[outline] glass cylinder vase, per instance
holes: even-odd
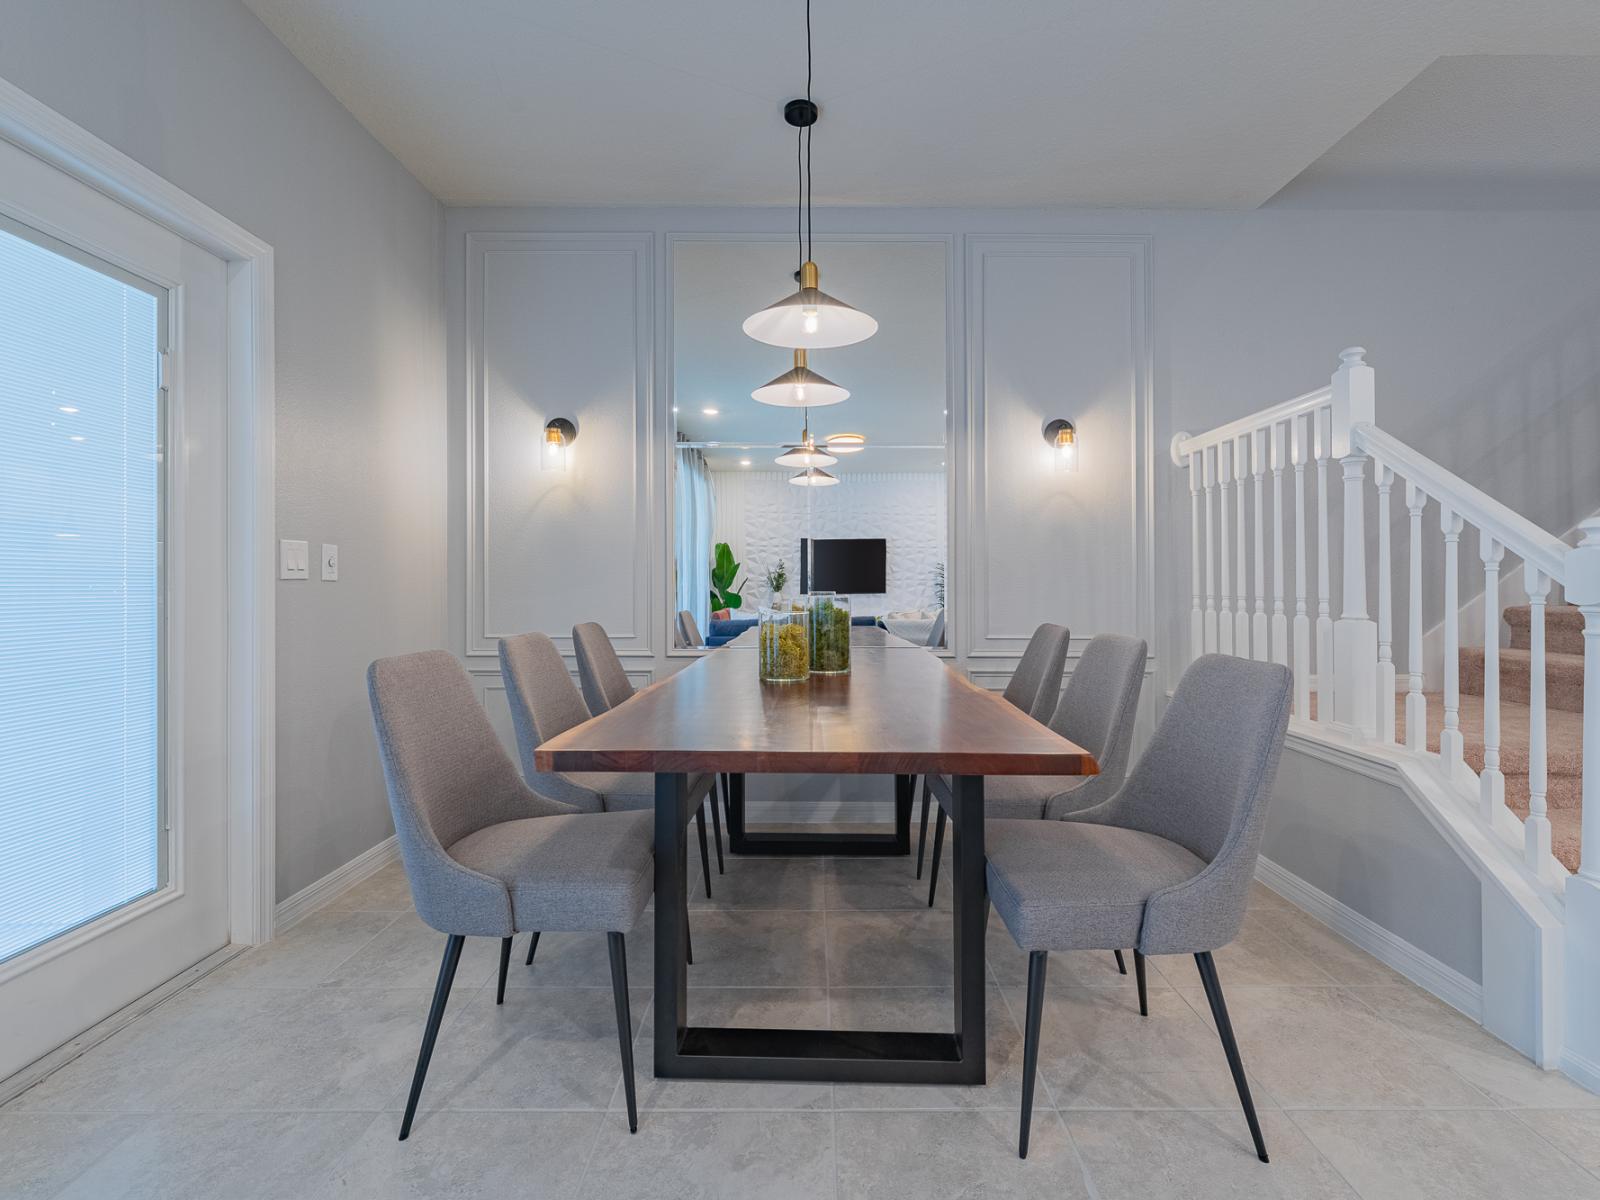
[[[808,631],[808,614],[802,610],[764,608],[759,609],[758,660],[759,679],[764,683],[786,683],[804,681],[809,673],[810,655]]]
[[[851,611],[849,598],[832,592],[810,593],[808,604],[811,672],[818,674],[844,674],[850,671],[850,649]]]

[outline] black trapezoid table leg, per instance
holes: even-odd
[[[858,856],[909,856],[911,848],[910,830],[916,776],[894,775],[894,826],[890,832],[841,832],[806,835],[789,832],[780,833],[752,830],[747,825],[745,807],[745,776],[739,772],[728,775],[728,853],[755,856],[811,856],[815,855]]]

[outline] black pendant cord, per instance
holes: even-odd
[[[797,282],[806,257],[803,233],[803,224],[805,191],[803,163],[804,129],[797,129],[797,211],[796,222],[797,244],[797,265],[796,276]]]
[[[805,127],[806,169],[805,186],[807,259],[811,258],[814,252],[812,233],[812,124]],[[811,0],[806,0],[806,38],[807,60],[806,99],[811,104],[813,61],[811,17]]]

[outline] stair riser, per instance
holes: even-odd
[[[1566,659],[1557,660],[1547,659],[1546,684],[1546,703],[1549,708],[1575,712],[1583,711],[1583,675],[1581,663],[1574,663]],[[1528,659],[1509,656],[1503,653],[1500,657],[1500,693],[1502,701],[1526,704],[1530,702],[1531,669]],[[1484,696],[1484,665],[1482,648],[1463,648],[1460,653],[1460,689],[1464,694]]]
[[[1584,654],[1584,641],[1581,625],[1576,628],[1557,628],[1546,626],[1546,653]],[[1531,650],[1531,631],[1526,627],[1514,625],[1511,628],[1510,649]]]

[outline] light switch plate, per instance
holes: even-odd
[[[338,546],[334,544],[322,543],[321,548],[321,578],[325,581],[338,581]]]
[[[280,579],[309,579],[309,552],[308,543],[303,540],[286,540],[280,540]]]

